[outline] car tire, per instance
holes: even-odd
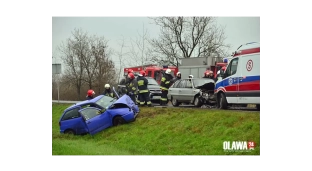
[[[220,109],[227,109],[228,107],[228,106],[225,95],[223,94],[225,93],[221,93],[219,97],[219,101],[218,99]]]
[[[64,130],[64,134],[68,134],[75,135],[76,134],[74,130],[70,129],[69,129],[65,131]]]
[[[115,118],[114,116],[113,122],[113,126],[116,126],[121,125],[125,123],[125,120],[120,116],[116,116]]]
[[[171,101],[173,106],[177,107],[177,106],[181,105],[180,104],[177,100],[172,97]]]
[[[196,95],[194,99],[194,104],[197,108],[198,107],[202,106],[202,103],[200,99],[199,100],[199,95]]]

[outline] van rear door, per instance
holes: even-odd
[[[239,93],[238,94],[239,98],[238,99],[238,103],[247,104],[260,104],[260,53],[253,53],[255,54],[245,55],[241,57],[240,58],[242,66],[241,68],[240,66],[241,74],[239,78],[239,84],[238,89]]]

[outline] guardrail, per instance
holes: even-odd
[[[59,100],[52,100],[52,103],[60,103],[73,104],[80,102],[82,101],[73,101]]]

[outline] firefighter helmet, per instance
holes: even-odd
[[[89,91],[88,89],[87,95],[90,96],[94,95],[95,93],[91,88]]]
[[[141,70],[140,73],[140,75],[145,76],[145,74],[146,74],[144,70]]]
[[[189,78],[193,78],[194,76],[193,75],[189,75]]]
[[[165,73],[168,74],[172,73],[171,72],[171,69],[167,69]]]
[[[176,76],[180,75],[181,77],[181,72],[177,72]]]
[[[128,74],[131,73],[135,72],[131,69],[129,69],[128,72]]]
[[[110,88],[110,85],[109,84],[105,84],[104,88],[105,87],[106,88]]]
[[[128,76],[128,78],[132,79],[136,78],[135,77],[133,73],[129,73]]]

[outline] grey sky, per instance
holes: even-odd
[[[143,22],[144,24],[144,28],[148,30],[150,37],[158,37],[159,27],[152,23],[151,19],[144,17],[52,17],[52,55],[56,57],[52,62],[61,62],[59,58],[60,54],[57,50],[57,46],[59,46],[63,40],[64,41],[71,36],[71,32],[76,28],[81,28],[91,34],[96,34],[104,37],[109,40],[109,46],[115,50],[119,50],[118,40],[119,40],[124,36],[127,41],[126,44],[130,45],[130,38],[134,39],[138,37],[138,33],[142,34],[143,28]],[[225,26],[226,42],[227,43],[231,44],[232,48],[231,47],[230,52],[232,52],[238,48],[242,44],[250,42],[260,42],[260,17],[218,17],[217,20],[218,24]],[[118,60],[113,58],[113,61],[117,62]]]

